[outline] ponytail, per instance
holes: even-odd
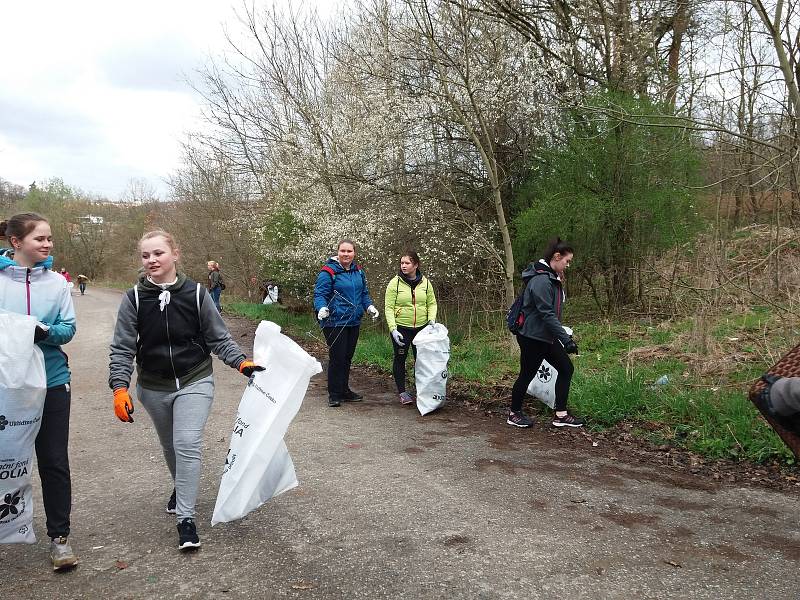
[[[574,254],[574,250],[572,246],[566,242],[562,241],[560,237],[555,237],[550,240],[545,250],[544,257],[545,262],[550,263],[550,262],[555,254],[565,255],[566,254]]]

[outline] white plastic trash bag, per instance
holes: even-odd
[[[413,343],[417,349],[417,355],[415,363],[415,381],[417,396],[417,408],[422,416],[439,408],[445,403],[448,374],[448,363],[450,355],[450,343],[447,329],[443,324],[437,323],[426,327],[415,336]]]
[[[265,305],[274,304],[278,302],[278,292],[279,294],[278,286],[271,285],[267,287],[267,293],[262,302]]]
[[[34,543],[31,475],[36,436],[40,427],[47,385],[44,359],[41,351],[33,342],[36,318],[0,311],[0,408],[0,543]]]
[[[239,404],[212,519],[212,525],[241,518],[268,500],[298,485],[294,467],[283,439],[289,425],[300,408],[312,376],[323,371],[320,363],[293,341],[280,332],[280,326],[263,320],[257,328],[254,346],[254,363],[267,367],[265,371],[256,372],[250,380]]]
[[[538,399],[552,409],[555,403],[555,385],[558,374],[557,370],[544,359],[542,363],[527,389],[528,394]]]
[[[553,410],[555,403],[555,386],[558,375],[558,371],[549,363],[545,360],[543,360],[527,389],[528,394],[538,399]],[[568,335],[572,336],[573,330],[569,327],[563,326]]]

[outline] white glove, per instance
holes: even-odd
[[[318,320],[322,320],[327,318],[330,314],[330,311],[328,307],[323,307],[319,309],[317,316]]]
[[[400,330],[394,329],[396,330],[391,331],[391,335],[395,342],[398,346],[403,347],[405,346],[404,339],[402,335],[399,331]]]
[[[372,316],[373,321],[377,320],[379,316],[379,312],[375,306],[374,305],[370,305],[366,310],[367,313]]]

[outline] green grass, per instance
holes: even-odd
[[[654,327],[631,323],[575,322],[574,326],[581,352],[574,360],[576,369],[570,393],[570,408],[587,419],[592,429],[602,430],[624,422],[633,424],[635,433],[657,444],[668,444],[696,452],[710,458],[746,459],[761,462],[775,460],[793,463],[792,455],[747,399],[746,392],[749,382],[756,378],[769,366],[754,352],[752,361],[736,365],[725,377],[726,386],[711,378],[705,381],[692,373],[699,366],[662,353],[649,360],[628,361],[628,353],[635,348],[664,345],[693,330],[692,319],[686,319]],[[475,395],[481,395],[481,388],[503,381],[510,386],[518,370],[518,350],[513,338],[504,331],[476,332],[469,336],[454,323],[448,322],[451,340],[450,372],[454,381],[476,383]],[[225,305],[227,311],[255,320],[267,319],[280,325],[288,335],[301,339],[313,337],[322,342],[320,330],[312,313],[292,314],[280,306],[232,302]],[[353,363],[375,366],[390,374],[392,359],[392,346],[384,324],[374,325],[364,319]],[[766,309],[756,308],[747,313],[722,315],[710,331],[711,337],[736,337],[763,330],[773,317]],[[661,375],[667,375],[669,384],[653,385]],[[498,403],[505,403],[508,398],[496,398]],[[531,406],[540,407],[534,400]]]

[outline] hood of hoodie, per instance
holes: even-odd
[[[336,256],[331,256],[326,263],[326,265],[332,268],[336,273],[340,273],[359,268],[355,260],[351,264],[349,269],[345,269],[341,264]]]
[[[423,276],[420,269],[417,269],[415,278],[412,279],[408,277],[400,271],[398,271],[398,276],[413,289],[422,281]]]
[[[150,292],[159,293],[165,289],[169,291],[173,291],[180,288],[185,282],[187,277],[183,272],[178,272],[176,282],[164,288],[157,284],[155,284],[148,280],[146,275],[140,275],[138,283],[140,290]]]
[[[553,279],[559,279],[557,274],[544,259],[539,259],[541,260],[529,264],[522,272],[522,278],[525,279],[535,276],[537,271],[541,272],[544,271]]]
[[[13,253],[10,249],[5,249],[0,252],[0,271],[10,267],[24,268],[13,260]],[[53,260],[53,256],[49,256],[43,261],[39,262],[34,265],[34,268],[41,268],[45,270],[48,270],[52,268]]]

